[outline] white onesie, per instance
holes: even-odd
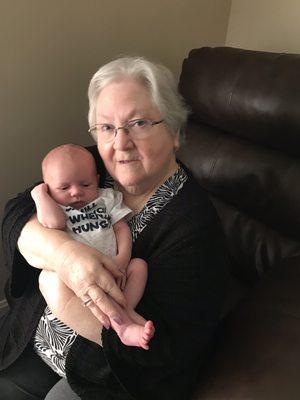
[[[69,207],[61,206],[66,215],[66,230],[74,239],[82,242],[96,248],[104,254],[108,256],[115,256],[117,253],[117,245],[113,227],[114,224],[131,213],[130,209],[122,203],[122,194],[119,192],[109,188],[110,189],[99,189],[97,198],[87,205],[79,210]]]

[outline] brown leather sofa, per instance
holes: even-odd
[[[184,60],[179,86],[192,111],[188,125],[186,143],[182,148],[179,156],[191,169],[201,184],[210,194],[222,222],[227,240],[231,263],[231,281],[227,300],[224,305],[223,331],[214,354],[199,376],[199,388],[193,399],[202,400],[300,400],[300,55],[269,53],[222,47],[216,48],[205,47],[191,51],[188,58]]]

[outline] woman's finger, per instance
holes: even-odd
[[[122,314],[120,306],[107,294],[99,287],[94,285],[89,288],[87,293],[93,301],[89,306],[94,315],[98,318],[100,322],[103,322],[99,318],[107,317],[113,320],[118,324],[122,323]],[[106,324],[105,327],[109,321],[105,320]]]
[[[92,298],[88,297],[88,300],[83,301],[83,304],[81,304],[85,307],[88,307],[90,310],[94,315],[106,329],[109,329],[111,325],[110,326],[110,321],[108,317],[97,307]]]

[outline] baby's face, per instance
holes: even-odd
[[[48,186],[50,196],[58,203],[65,206],[70,206],[76,209],[80,209],[97,198],[98,196],[98,175],[96,175],[95,171],[92,167],[89,159],[81,158],[75,161],[67,158],[61,161],[63,162],[58,161],[48,166],[44,179]]]

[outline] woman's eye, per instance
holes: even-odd
[[[101,124],[100,127],[100,131],[103,132],[109,133],[114,131],[114,126],[110,124]]]
[[[69,188],[67,187],[61,187],[60,190],[65,191]]]
[[[137,127],[141,128],[147,126],[148,124],[148,120],[140,119],[132,121],[131,120],[130,125],[133,127]]]

